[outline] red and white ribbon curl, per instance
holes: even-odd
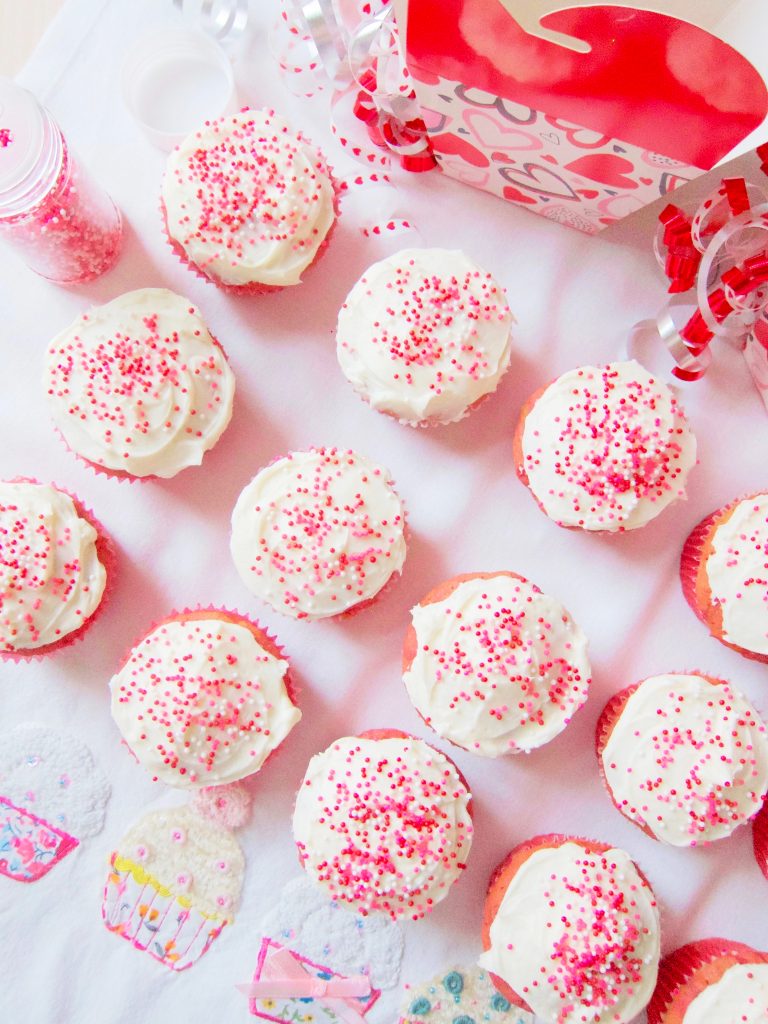
[[[751,375],[768,409],[768,205],[768,189],[749,183],[743,178],[728,178],[699,206],[692,217],[670,203],[659,216],[660,227],[655,240],[655,253],[667,277],[672,298],[653,320],[640,322],[633,330],[632,340],[650,334],[666,346],[674,361],[673,375],[686,382],[700,379],[711,364],[710,343],[716,338],[727,341],[745,354]],[[757,150],[762,170],[768,175],[768,143]]]

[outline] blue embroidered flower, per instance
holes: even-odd
[[[409,1009],[410,1013],[418,1015],[426,1015],[431,1009],[431,1003],[424,997],[420,997],[414,1000]]]
[[[464,982],[461,974],[457,971],[451,971],[443,980],[443,984],[446,990],[453,996],[456,1003],[460,1003],[460,997],[464,986]]]
[[[461,1016],[453,1019],[452,1024],[475,1024],[474,1019],[466,1015]]]
[[[491,1003],[493,1011],[494,1010],[501,1013],[505,1013],[509,1011],[511,1007],[511,1005],[505,997],[499,993],[496,993],[493,997]]]

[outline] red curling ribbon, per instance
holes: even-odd
[[[630,347],[641,337],[663,343],[674,360],[673,376],[683,381],[700,380],[711,364],[710,344],[714,338],[725,339],[743,352],[752,378],[768,410],[768,247],[761,232],[768,232],[768,191],[741,178],[727,178],[697,209],[692,218],[674,204],[668,204],[659,215],[660,227],[655,240],[656,255],[669,282],[669,292],[677,294],[654,320],[635,325],[630,340]],[[757,150],[763,172],[768,173],[768,142]]]

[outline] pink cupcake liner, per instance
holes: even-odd
[[[172,236],[169,228],[165,204],[161,196],[159,206],[164,232],[167,240],[180,262],[195,273],[200,279],[228,293],[235,295],[261,295],[278,292],[296,286],[290,285],[272,285],[256,282],[240,285],[235,285],[223,282],[212,272],[208,272],[190,259],[182,245]],[[343,191],[343,186],[336,177],[324,156],[301,132],[297,132],[296,137],[311,147],[317,154],[320,165],[330,181],[333,192],[333,200],[334,220],[311,262],[302,273],[302,277],[315,266],[327,249],[340,215],[340,198]],[[269,109],[268,113],[274,115],[275,111]]]
[[[758,866],[765,877],[768,881],[768,798],[766,798],[759,812],[753,820],[753,843],[754,853]]]
[[[105,569],[106,579],[105,588],[98,606],[94,611],[79,627],[50,644],[28,650],[0,651],[0,658],[17,663],[42,659],[84,639],[87,632],[100,616],[112,595],[114,590],[114,581],[117,562],[116,546],[110,535],[93,513],[71,492],[55,483],[50,483],[56,490],[66,495],[72,500],[78,516],[86,521],[97,533],[95,544],[97,558]],[[8,482],[39,484],[37,479],[25,477],[16,477]]]
[[[148,636],[168,622],[196,619],[202,620],[225,616],[220,620],[242,624],[253,631],[257,640],[264,649],[275,657],[288,663],[288,667],[283,678],[285,689],[290,701],[295,707],[300,708],[299,699],[301,692],[289,661],[276,637],[257,621],[235,610],[219,607],[198,605],[193,608],[185,607],[182,611],[175,610],[160,620],[156,620],[148,627],[141,634],[125,652],[114,674],[119,673],[129,661],[136,647]],[[198,792],[202,789],[211,790],[218,789],[225,790],[228,786],[243,785],[266,768],[277,756],[289,737],[287,735],[280,745],[271,751],[259,769],[235,782],[223,783],[195,786],[192,792]],[[122,739],[122,744],[134,760],[146,771],[142,762],[129,745],[126,740]]]
[[[737,964],[768,964],[768,954],[762,953],[743,944],[722,938],[710,938],[692,942],[677,949],[664,958],[660,964],[657,984],[647,1009],[648,1024],[680,1024],[688,1005],[699,993],[718,980],[728,968]]]
[[[727,640],[722,634],[722,612],[712,599],[706,574],[705,562],[708,555],[707,549],[713,538],[716,529],[728,519],[729,515],[740,503],[758,495],[746,495],[714,511],[695,526],[686,539],[681,552],[679,570],[682,589],[685,599],[694,613],[704,624],[715,639],[748,659],[768,664],[768,655],[751,651]]]

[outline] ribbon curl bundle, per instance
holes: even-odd
[[[672,374],[683,381],[696,381],[706,373],[712,358],[710,343],[716,338],[724,340],[743,352],[754,382],[768,410],[768,189],[739,178],[726,178],[701,204],[691,218],[675,205],[670,204],[659,214],[660,226],[655,242],[656,255],[669,281],[668,291],[673,297],[654,319],[635,325],[632,338],[649,333],[665,344],[675,362]],[[762,171],[768,175],[768,143],[757,149]]]
[[[388,0],[281,0],[280,17],[272,36],[272,48],[279,65],[294,92],[309,98],[330,85],[333,91],[331,106],[332,127],[339,140],[356,158],[369,165],[387,167],[394,158],[405,170],[417,172],[428,170],[436,165],[400,48],[393,8]],[[368,138],[381,152],[373,151],[358,139],[355,124],[365,126]]]

